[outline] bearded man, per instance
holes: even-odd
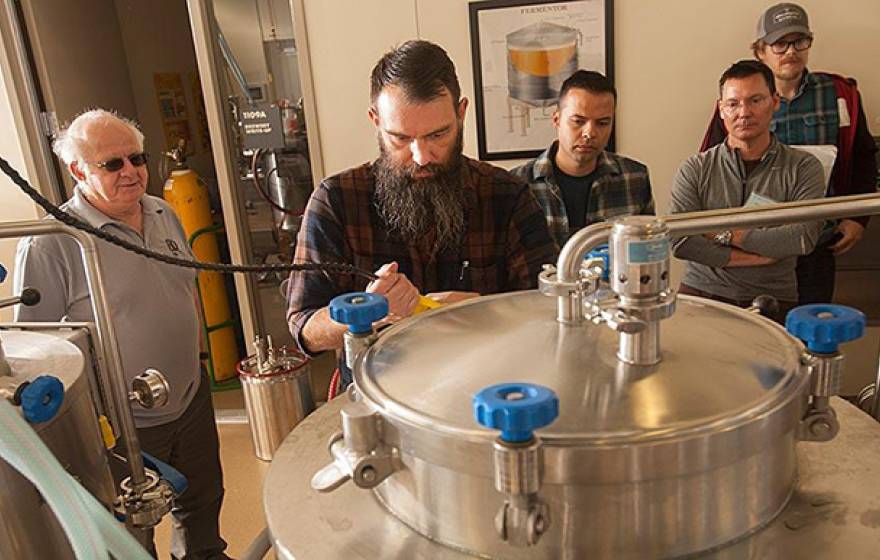
[[[408,41],[384,55],[372,70],[369,116],[377,130],[380,158],[325,179],[311,196],[297,240],[295,262],[348,263],[365,270],[375,270],[379,279],[368,284],[360,278],[312,272],[294,272],[290,279],[288,320],[289,328],[299,348],[309,355],[342,347],[345,327],[332,321],[326,307],[330,299],[345,292],[363,290],[384,295],[389,300],[389,322],[398,321],[411,315],[421,293],[449,303],[477,295],[535,288],[542,264],[554,261],[558,250],[548,231],[543,212],[528,186],[505,170],[462,156],[463,121],[468,103],[461,93],[454,65],[443,48],[423,40]],[[350,382],[350,372],[342,369],[343,384]]]

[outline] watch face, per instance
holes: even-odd
[[[732,231],[728,230],[720,232],[714,236],[714,240],[717,244],[726,246],[730,244],[732,239]]]

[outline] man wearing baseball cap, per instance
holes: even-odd
[[[826,196],[836,196],[876,192],[877,172],[875,158],[876,147],[870,133],[855,80],[835,74],[808,71],[807,64],[814,37],[809,25],[808,15],[802,7],[792,3],[781,3],[768,8],[758,20],[756,38],[751,47],[755,57],[769,66],[774,75],[776,88],[781,98],[780,106],[773,115],[771,129],[779,141],[791,145],[835,145],[838,152]],[[835,255],[842,255],[854,247],[862,238],[869,218],[861,217],[826,224],[815,250],[798,260],[797,271],[799,304],[831,302],[834,289]],[[717,110],[700,149],[705,150],[723,141],[727,134]]]

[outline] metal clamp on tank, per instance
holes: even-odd
[[[121,483],[122,496],[117,499],[117,505],[118,515],[127,517],[131,525],[136,528],[145,529],[154,527],[160,523],[163,516],[171,510],[175,498],[185,492],[188,487],[188,480],[175,468],[147,453],[141,451],[145,467],[146,482],[138,488],[134,488],[130,478],[124,479]]]
[[[662,220],[645,216],[631,216],[614,222],[610,237],[611,269],[609,281],[616,298],[588,303],[587,317],[595,323],[603,323],[621,334],[618,357],[622,362],[638,365],[653,365],[660,361],[660,335],[659,322],[671,316],[675,309],[675,291],[669,288],[669,272],[670,246],[666,225]]]
[[[573,282],[565,282],[558,277],[556,266],[549,264],[544,264],[538,279],[538,289],[542,294],[557,297],[558,301],[560,322],[578,324],[584,319],[583,304],[586,297],[596,291],[603,273],[601,267],[595,266],[584,267],[580,270],[578,279]]]
[[[333,435],[328,445],[333,462],[316,473],[311,480],[312,489],[322,492],[329,492],[351,479],[360,488],[374,488],[395,470],[396,450],[384,445],[381,440],[381,416],[368,404],[358,401],[345,404],[341,412],[343,430]],[[337,322],[348,325],[349,329],[345,334],[344,348],[346,364],[353,370],[358,357],[372,344],[376,337],[372,324],[384,318],[388,312],[388,302],[383,296],[364,292],[356,292],[335,297],[329,304],[330,317]]]
[[[535,545],[550,525],[550,512],[546,503],[540,498],[539,493],[543,479],[544,456],[541,440],[534,434],[534,430],[549,425],[557,418],[559,405],[558,397],[552,390],[538,385],[523,383],[506,383],[487,387],[473,397],[473,407],[475,418],[481,425],[502,431],[494,443],[494,478],[496,490],[507,497],[496,515],[495,524],[500,537],[513,546],[522,547]]]
[[[804,342],[808,351],[803,357],[803,364],[811,370],[810,404],[801,422],[799,438],[805,441],[829,441],[837,435],[839,427],[835,411],[829,404],[830,397],[837,395],[842,381],[844,357],[838,350],[839,344],[860,338],[864,333],[866,322],[865,315],[856,309],[840,305],[824,304],[812,304],[798,307],[789,312],[786,318],[786,328],[789,333]]]

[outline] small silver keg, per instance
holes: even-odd
[[[250,425],[255,455],[262,460],[270,461],[276,449],[291,430],[315,408],[309,382],[309,358],[297,351],[286,347],[274,348],[270,335],[264,339],[257,335],[254,345],[256,353],[241,361],[238,365],[248,419]]]

